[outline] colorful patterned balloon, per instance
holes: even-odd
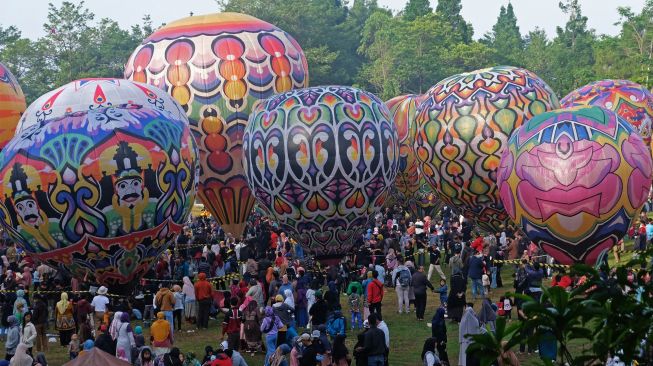
[[[597,106],[612,110],[633,126],[643,139],[646,144],[650,149],[653,120],[653,94],[644,87],[636,83],[626,80],[601,80],[589,84],[575,90],[570,93],[561,100],[561,104],[563,108],[569,108],[577,106]]]
[[[425,99],[425,95],[401,95],[386,101],[392,119],[397,127],[399,147],[399,165],[397,177],[395,181],[395,189],[391,190],[395,195],[397,203],[407,206],[414,217],[433,216],[441,207],[441,202],[434,193],[424,178],[419,172],[417,160],[415,156],[413,147],[416,130],[415,122],[417,105]]]
[[[225,230],[237,236],[241,236],[255,200],[247,185],[242,166],[242,138],[249,114],[256,101],[270,97],[274,94],[308,86],[308,67],[303,51],[292,37],[275,26],[250,16],[236,13],[220,13],[184,18],[165,25],[150,36],[135,51],[127,63],[125,77],[137,81],[145,82],[163,88],[178,101],[186,111],[200,149],[201,176],[198,194],[203,203]]]
[[[497,231],[509,221],[499,198],[496,186],[496,176],[501,154],[511,133],[525,121],[536,115],[559,107],[558,99],[548,85],[533,73],[525,69],[507,66],[498,66],[491,68],[455,75],[441,81],[428,91],[426,100],[418,106],[417,131],[414,147],[421,170],[429,183],[446,205],[456,207],[465,216],[475,220],[481,228],[492,233]]]
[[[17,81],[11,72],[0,62],[0,148],[1,150],[14,135],[16,128],[18,122],[26,108],[26,104],[25,97]]]
[[[43,95],[31,103],[23,115],[16,129],[16,134],[33,125],[37,125],[45,120],[58,118],[76,112],[87,111],[107,107],[133,104],[171,113],[173,118],[188,122],[185,112],[177,102],[164,91],[147,84],[122,79],[106,78],[89,78],[74,81],[58,88]]]
[[[609,110],[598,107],[582,107],[573,109],[553,111],[536,116],[514,132],[503,155],[498,173],[498,187],[505,209],[513,221],[519,225],[530,239],[561,263],[566,264],[577,262],[594,263],[601,252],[614,246],[627,231],[631,221],[647,199],[653,176],[651,156],[646,146],[631,125]]]
[[[278,95],[258,104],[252,113],[244,136],[243,159],[248,183],[261,206],[274,215],[283,230],[322,260],[338,260],[350,250],[361,236],[368,218],[383,207],[389,189],[397,175],[398,163],[397,129],[390,119],[386,106],[373,94],[350,87],[329,86],[302,89]]]
[[[199,172],[198,151],[186,121],[173,119],[169,113],[133,105],[126,108],[111,107],[76,113],[30,126],[12,139],[0,155],[0,176],[3,182],[0,188],[0,221],[14,240],[30,255],[77,278],[109,286],[114,293],[128,293],[179,233],[192,210]]]

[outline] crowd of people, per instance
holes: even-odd
[[[520,300],[506,297],[494,289],[503,287],[501,272],[507,268],[514,272],[514,291],[538,298],[545,278],[550,277],[554,286],[571,287],[583,280],[551,271],[547,257],[521,234],[508,227],[495,235],[479,236],[473,226],[445,206],[437,216],[413,219],[396,206],[370,219],[370,226],[352,252],[335,265],[323,267],[305,254],[300,246],[266,219],[257,217],[249,224],[243,240],[237,240],[208,217],[194,217],[178,238],[174,249],[167,251],[145,277],[132,297],[113,297],[104,285],[97,288],[24,257],[10,240],[4,240],[0,249],[2,269],[0,336],[5,340],[6,360],[10,365],[47,365],[45,357],[51,345],[47,331],[52,323],[58,334],[59,346],[67,348],[70,360],[96,348],[138,366],[223,365],[247,365],[242,353],[264,353],[266,366],[365,365],[374,366],[389,365],[390,331],[383,314],[393,310],[384,309],[384,297],[389,287],[395,288],[397,314],[415,314],[415,320],[425,320],[429,292],[437,295],[432,302],[438,305],[430,321],[432,336],[424,341],[421,357],[425,365],[451,365],[447,352],[447,322],[459,322],[459,365],[475,365],[479,362],[465,352],[471,341],[467,336],[493,330],[498,315],[512,319],[512,307],[516,308],[517,318],[523,319]],[[219,346],[206,345],[204,354],[184,353],[176,345],[186,331],[209,328],[211,318],[221,323]],[[539,357],[555,360],[555,345],[539,346]],[[521,260],[521,265],[504,264],[504,260]],[[519,352],[536,352],[523,343]],[[144,327],[149,327],[149,339],[144,339]],[[347,346],[346,337],[352,337],[351,346]],[[468,286],[471,290],[471,299],[466,298]]]

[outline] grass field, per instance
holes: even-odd
[[[425,321],[418,322],[414,312],[407,314],[397,314],[396,308],[397,300],[394,289],[387,287],[383,303],[384,320],[388,323],[390,331],[390,366],[404,366],[423,365],[420,356],[424,341],[431,336],[431,330],[427,325],[440,303],[438,294],[429,293],[425,317]],[[180,348],[184,353],[193,351],[198,357],[203,357],[205,345],[212,345],[215,349],[222,340],[220,324],[222,320],[221,315],[218,320],[212,319],[209,326],[209,330],[198,331],[188,326],[194,332],[189,332],[185,329],[175,333],[176,347]],[[459,346],[458,341],[458,324],[447,321],[448,343],[447,348],[450,360],[452,365],[457,365]],[[512,291],[512,264],[502,268],[502,277],[505,288],[494,289],[490,295],[494,303],[505,293]],[[67,361],[68,354],[64,348],[51,343],[51,350],[47,354],[48,360],[51,365],[62,365]],[[536,354],[532,356],[518,355],[523,365],[537,365],[542,363]],[[249,354],[243,355],[250,366],[263,365],[263,355],[258,354],[251,358]],[[357,331],[353,333],[348,329],[347,338],[347,344],[351,354],[356,338]],[[344,314],[350,314],[345,296],[341,298]],[[435,273],[431,281],[435,284],[440,281]],[[468,286],[467,298],[471,300],[471,286]],[[480,300],[476,300],[475,310],[480,309]],[[149,339],[149,329],[144,328],[146,339]],[[448,268],[444,268],[445,274],[449,275]],[[631,256],[627,255],[622,260],[626,260]],[[516,318],[514,310],[512,318]],[[348,319],[348,327],[351,319]]]

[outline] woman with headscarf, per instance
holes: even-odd
[[[447,340],[447,334],[445,319],[445,310],[442,306],[436,310],[436,312],[432,318],[431,325],[432,336],[436,341],[436,346],[439,356],[440,360],[448,365],[449,363],[448,355],[446,350]]]
[[[447,304],[448,318],[454,321],[459,322],[463,314],[463,312],[466,302],[466,282],[464,278],[462,273],[456,272],[451,276],[450,281],[451,285],[450,292],[448,296]]]
[[[398,264],[396,255],[395,250],[394,248],[389,248],[388,253],[386,256],[386,265],[388,269],[389,272],[393,271],[397,266]]]
[[[303,282],[298,282],[296,291],[297,297],[295,304],[295,315],[296,323],[297,327],[302,328],[306,327],[308,322],[307,299],[307,291],[304,286]]]
[[[130,324],[129,317],[129,313],[123,312],[120,317],[120,323],[117,330],[117,336],[116,357],[131,363],[131,355],[132,349],[135,345],[135,341],[133,332]]]
[[[285,299],[284,298],[284,303],[294,310],[295,308],[295,303],[293,294],[292,290],[288,289],[286,289],[283,294]]]
[[[12,366],[33,366],[33,358],[27,353],[28,347],[24,344],[19,344],[16,351],[15,355],[11,359],[9,365]]]
[[[109,333],[112,339],[112,340],[116,341],[117,340],[118,332],[118,328],[121,323],[122,312],[118,311],[116,311],[113,316],[109,329]]]
[[[138,357],[133,365],[138,366],[154,366],[154,356],[152,351],[149,347],[145,346],[140,351]]]
[[[67,346],[69,343],[72,335],[75,331],[75,323],[73,313],[73,307],[72,302],[68,300],[68,295],[65,291],[61,293],[60,301],[56,303],[56,317],[55,328],[59,331],[60,343],[63,346]]]
[[[28,309],[27,302],[24,297],[25,295],[25,291],[21,289],[21,290],[16,291],[16,298],[14,302],[14,306],[13,313],[18,318],[19,322],[22,322],[22,317],[24,313],[29,310]]]
[[[48,364],[44,353],[43,352],[39,352],[36,357],[36,362],[34,366],[48,366]]]
[[[324,295],[324,299],[328,306],[329,311],[334,311],[335,309],[340,307],[340,296],[335,281],[328,281],[328,289]]]
[[[83,347],[78,356],[78,358],[82,356],[84,353],[88,352],[94,348],[95,347],[95,343],[93,340],[89,339],[84,342]]]
[[[458,366],[467,366],[468,357],[466,351],[468,347],[473,341],[466,336],[469,335],[475,335],[481,333],[480,325],[472,306],[467,306],[462,317],[459,330],[459,340],[460,346]]]
[[[279,317],[275,313],[271,306],[267,306],[264,312],[265,316],[262,322],[260,327],[260,331],[266,335],[266,346],[267,350],[265,360],[265,366],[269,366],[269,360],[271,356],[276,350],[277,339],[278,333],[280,329],[284,328],[284,325]]]
[[[156,354],[159,355],[167,352],[171,346],[173,342],[172,334],[170,331],[170,326],[169,322],[165,318],[165,314],[162,312],[157,312],[157,320],[152,323],[150,330],[151,339],[151,343],[153,347]]]
[[[496,313],[492,307],[490,299],[485,298],[482,303],[482,307],[480,312],[478,316],[478,320],[481,327],[486,327],[484,326],[489,325],[489,330],[493,332],[495,331],[495,322],[497,317]]]
[[[164,366],[183,366],[183,362],[180,357],[180,351],[177,347],[173,347],[163,358],[163,362]]]
[[[190,323],[195,323],[197,314],[197,301],[196,301],[194,285],[193,284],[188,276],[183,276],[183,283],[182,292],[184,295],[184,313],[186,321]]]
[[[248,351],[252,353],[259,351],[261,348],[261,324],[260,313],[256,301],[250,298],[250,299],[243,311],[244,323],[244,338],[246,342]]]

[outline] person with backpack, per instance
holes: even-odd
[[[334,340],[337,335],[346,335],[346,320],[340,309],[336,309],[333,314],[330,318],[327,323],[327,332]]]
[[[222,326],[222,335],[227,338],[227,341],[229,348],[238,351],[240,344],[240,335],[241,325],[244,317],[242,313],[238,307],[238,298],[234,297],[230,297],[230,308],[224,316],[224,320]]]
[[[265,366],[270,366],[269,359],[274,353],[277,347],[277,340],[278,334],[280,329],[284,328],[284,325],[271,306],[267,306],[264,311],[265,316],[261,324],[260,331],[265,334],[266,350],[265,362]]]
[[[410,271],[406,265],[403,258],[398,259],[399,264],[397,268],[392,272],[392,278],[395,285],[398,301],[398,307],[397,311],[401,315],[405,307],[405,313],[410,313],[409,306],[409,296],[410,288],[412,280],[412,276]]]

